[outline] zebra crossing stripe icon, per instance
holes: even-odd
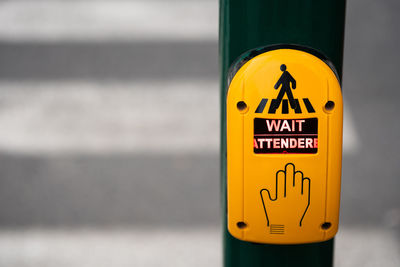
[[[268,103],[269,98],[263,98],[260,102],[256,110],[255,109],[255,113],[263,113]],[[279,104],[275,98],[270,101],[270,105],[268,109],[268,113],[271,114],[275,114],[277,109],[279,108]],[[304,106],[308,113],[315,113],[315,111],[309,99],[307,98],[303,98],[302,101],[304,105]],[[283,99],[282,102],[282,114],[288,114],[289,112],[289,103],[288,99]],[[294,108],[295,113],[302,113],[302,109],[298,99],[294,99],[296,107]]]
[[[299,100],[293,97],[292,89],[296,89],[296,80],[292,76],[287,70],[285,63],[280,66],[280,70],[283,72],[276,84],[273,86],[276,91],[280,86],[281,88],[278,95],[276,99],[272,99],[268,112],[270,114],[275,114],[282,102],[282,114],[289,114],[289,106],[297,113],[302,113],[301,107],[299,103]],[[257,108],[255,113],[263,113],[264,110],[268,102],[268,98],[263,98]],[[311,103],[308,98],[303,98],[303,102],[306,108],[308,113],[316,113]],[[286,93],[288,99],[282,99]]]

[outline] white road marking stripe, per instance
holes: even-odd
[[[220,231],[214,227],[204,228],[163,228],[99,229],[63,230],[39,229],[0,230],[0,262],[2,266],[58,266],[62,267],[111,266],[175,266],[222,266],[222,243]],[[400,258],[398,252],[400,248],[394,230],[360,227],[362,228],[344,228],[340,230],[335,243],[335,266],[342,267],[352,267],[356,266],[371,267],[381,266],[390,267],[397,267],[400,263]]]
[[[127,152],[132,153],[217,153],[219,148],[219,92],[217,82],[195,80],[191,81],[147,82],[120,84],[114,83],[64,82],[29,82],[25,83],[11,82],[0,82],[0,150],[12,153],[119,153]],[[358,139],[351,121],[351,115],[347,110],[344,130],[344,153],[350,153],[358,148]]]
[[[343,151],[346,153],[354,153],[358,151],[360,147],[360,143],[359,136],[357,132],[355,122],[354,124],[353,116],[349,107],[349,106],[345,100],[344,104],[343,125]]]
[[[388,229],[383,227],[379,228],[365,228],[361,226],[360,227],[356,227],[340,229],[335,241],[335,266],[342,267],[348,267],[361,266],[365,267],[388,266],[393,267],[400,266],[400,254],[398,253],[400,249],[400,245],[396,237],[397,235],[395,229]]]
[[[0,40],[13,41],[85,41],[90,40],[99,41],[103,40],[118,41],[124,40],[135,41],[158,40],[217,40],[218,24],[218,1],[123,1],[119,0],[113,1],[93,1],[77,0],[71,1],[37,0],[35,1],[0,1]]]
[[[0,83],[0,126],[0,150],[21,153],[99,153],[106,152],[169,153],[202,152],[217,152],[219,145],[219,111],[218,86],[216,82],[193,81],[189,82],[171,82],[122,84],[70,83],[64,81],[60,83],[55,82],[39,83]]]
[[[196,229],[149,229],[137,228],[126,230],[36,230],[0,231],[0,266],[20,266],[31,267],[36,266],[79,267],[102,267],[117,266],[126,267],[130,266],[153,267],[165,266],[184,267],[191,266],[195,267],[222,266],[221,255],[222,249],[220,235],[216,228],[205,228]]]

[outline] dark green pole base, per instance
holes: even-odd
[[[317,266],[329,267],[333,266],[333,253],[334,241],[333,239],[322,243],[318,243],[299,245],[276,245],[260,244],[245,242],[234,238],[225,230],[224,237],[224,262],[225,266],[234,267],[241,267],[245,266],[258,267],[264,266],[279,267],[310,267]]]

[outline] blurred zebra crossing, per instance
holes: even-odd
[[[29,1],[0,1],[0,154],[2,166],[0,170],[0,265],[9,266],[191,266],[221,266],[219,186],[219,105],[217,36],[218,16],[218,1],[103,1],[91,0],[57,1],[49,0]],[[343,191],[344,223],[336,243],[337,249],[336,258],[337,266],[399,266],[397,230],[400,213],[394,206],[388,207],[383,219],[384,228],[376,227],[382,222],[373,220],[363,225],[370,211],[352,216],[365,195],[350,195],[348,190],[358,186],[356,157],[364,152],[365,132],[352,111],[364,108],[350,96],[345,101],[344,144],[344,180],[347,172],[355,180],[344,182],[348,189]],[[379,203],[370,205],[378,210],[383,205]],[[91,253],[85,253],[88,247],[94,248]],[[390,190],[384,192],[389,196],[393,195]]]

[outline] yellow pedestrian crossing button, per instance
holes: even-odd
[[[229,86],[227,97],[227,205],[228,230],[233,236],[244,241],[277,244],[292,244],[316,242],[332,239],[338,229],[342,144],[342,96],[339,82],[334,72],[323,60],[309,53],[292,49],[279,49],[263,53],[251,59],[236,72]]]

